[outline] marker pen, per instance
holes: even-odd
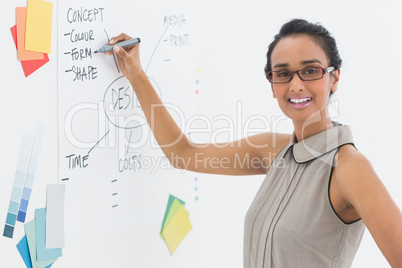
[[[112,51],[114,46],[118,45],[123,48],[136,45],[140,43],[140,38],[134,38],[127,40],[113,44],[104,46],[101,48],[95,51],[94,53],[103,53],[110,52]]]

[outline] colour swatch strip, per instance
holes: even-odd
[[[4,237],[12,238],[13,236],[15,224],[17,219],[18,211],[20,207],[21,198],[23,193],[24,184],[27,170],[28,170],[29,163],[33,141],[33,137],[24,134],[22,142],[16,171],[10,201],[9,207],[7,215],[6,222],[3,234]]]
[[[31,194],[34,181],[37,164],[39,158],[39,154],[42,142],[44,130],[44,126],[42,124],[38,124],[37,127],[33,144],[29,163],[22,195],[21,202],[19,208],[17,219],[18,221],[23,223],[25,222],[26,214]]]

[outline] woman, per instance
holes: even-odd
[[[366,226],[384,255],[392,267],[402,267],[402,214],[379,179],[368,160],[354,147],[350,128],[331,121],[326,107],[331,94],[337,90],[340,74],[341,61],[335,41],[324,27],[301,20],[292,20],[284,25],[269,47],[265,71],[273,93],[283,113],[293,121],[294,134],[263,133],[232,142],[225,147],[214,144],[195,144],[186,137],[166,110],[141,67],[138,45],[124,49],[118,46],[114,47],[122,71],[132,85],[156,139],[173,166],[197,172],[238,175],[267,174],[246,216],[244,239],[244,267],[350,267]],[[131,38],[124,34],[111,39],[110,45]],[[236,165],[236,159],[248,159],[254,163],[246,165]],[[216,165],[216,159],[225,159],[225,165]],[[200,154],[203,160],[200,165]]]

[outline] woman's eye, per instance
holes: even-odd
[[[306,74],[316,74],[318,72],[317,68],[307,68],[303,70],[303,73]]]
[[[278,77],[285,77],[290,75],[289,71],[279,71],[278,73]]]

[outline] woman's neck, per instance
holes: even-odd
[[[333,127],[333,124],[329,116],[327,109],[323,109],[322,111],[312,115],[304,121],[293,121],[294,128],[296,137],[298,142],[302,140],[312,136],[320,132]]]

